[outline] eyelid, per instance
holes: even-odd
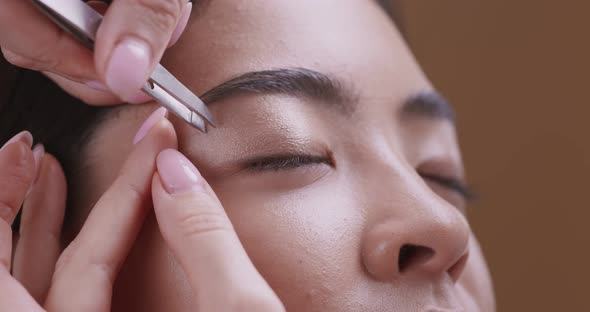
[[[468,201],[472,201],[478,199],[479,196],[477,192],[472,189],[469,185],[462,181],[460,179],[433,174],[419,173],[422,177],[438,184],[448,189],[456,192],[463,197]]]
[[[244,161],[242,166],[246,169],[254,171],[275,170],[281,170],[294,169],[305,165],[318,164],[323,163],[333,167],[333,161],[330,155],[317,155],[301,153],[287,153],[285,154],[281,154],[257,157]]]

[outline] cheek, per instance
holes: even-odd
[[[490,273],[479,244],[473,233],[471,236],[469,249],[470,249],[469,259],[462,276],[459,280],[459,284],[462,286],[464,301],[468,303],[471,302],[479,308],[476,310],[491,311],[495,311],[495,298]]]
[[[241,241],[255,265],[289,309],[311,311],[311,307],[326,306],[326,301],[331,300],[345,288],[353,287],[362,275],[359,253],[363,218],[348,192],[337,187],[330,178],[292,192],[273,194],[259,193],[255,190],[241,191],[239,186],[228,187],[226,182],[221,188],[213,186],[229,215]]]

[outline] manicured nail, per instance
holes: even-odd
[[[121,97],[123,100],[128,101],[137,93],[146,82],[149,75],[148,70],[151,54],[149,46],[145,41],[134,38],[126,38],[117,45],[114,49],[107,67],[106,74],[106,83],[109,89]]]
[[[179,194],[191,191],[204,191],[204,181],[201,175],[194,165],[183,155],[178,151],[171,149],[161,151],[157,158],[157,169],[166,190],[170,194]]]
[[[169,47],[173,46],[178,40],[184,31],[187,25],[190,16],[192,11],[192,4],[190,1],[185,8],[181,17],[171,37],[171,39],[168,46]]]
[[[7,145],[15,143],[21,141],[28,145],[30,147],[32,146],[33,140],[32,134],[28,131],[23,131],[17,134],[5,143],[3,147],[0,150],[7,146]]]
[[[162,107],[160,107],[151,114],[145,121],[139,129],[134,138],[133,143],[136,144],[142,140],[156,123],[166,116],[167,112],[166,108]]]
[[[33,181],[37,181],[39,176],[41,161],[45,153],[45,150],[43,145],[39,143],[33,148],[33,153],[35,164],[35,176]]]
[[[86,84],[85,85],[95,90],[103,92],[109,92],[109,91],[108,87],[99,81],[88,81],[84,83]]]

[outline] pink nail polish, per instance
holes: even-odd
[[[178,40],[184,31],[186,27],[192,11],[192,4],[190,1],[185,8],[181,17],[171,37],[171,39],[168,46],[169,47],[173,46]]]
[[[4,148],[5,146],[21,141],[25,143],[30,147],[32,146],[33,140],[32,134],[28,131],[23,131],[17,134],[5,143],[3,147],[0,150]]]
[[[35,176],[33,181],[37,181],[39,176],[41,161],[45,153],[45,150],[43,145],[39,143],[33,149],[33,153],[35,164]]]
[[[134,38],[126,38],[116,45],[112,53],[106,72],[106,83],[109,89],[119,96],[125,101],[129,101],[141,88],[146,81],[149,75],[148,71],[151,57],[150,47],[145,41]]]
[[[142,140],[156,123],[166,116],[167,112],[166,108],[162,107],[160,107],[151,114],[145,121],[139,129],[134,138],[133,143],[136,144]]]
[[[183,155],[178,151],[171,149],[161,151],[157,158],[157,168],[165,189],[170,194],[179,194],[194,191],[204,191],[204,181],[201,175],[194,165]]]

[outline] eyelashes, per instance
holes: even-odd
[[[275,155],[266,157],[258,158],[251,160],[246,163],[246,169],[253,171],[260,171],[269,170],[274,171],[287,170],[314,164],[325,164],[333,167],[333,162],[331,158],[326,156],[299,154],[286,154],[284,155]]]
[[[478,199],[478,194],[472,188],[461,181],[456,179],[437,175],[433,174],[428,174],[420,173],[420,175],[423,179],[427,179],[459,194],[467,200],[470,201]]]
[[[245,162],[245,169],[256,172],[271,171],[275,172],[292,170],[301,167],[313,165],[323,164],[334,167],[334,162],[331,156],[325,156],[305,154],[286,154],[282,155],[275,155],[257,158]],[[419,173],[422,178],[438,184],[443,187],[460,195],[468,201],[474,200],[478,198],[478,194],[463,182],[457,179],[429,173]]]

